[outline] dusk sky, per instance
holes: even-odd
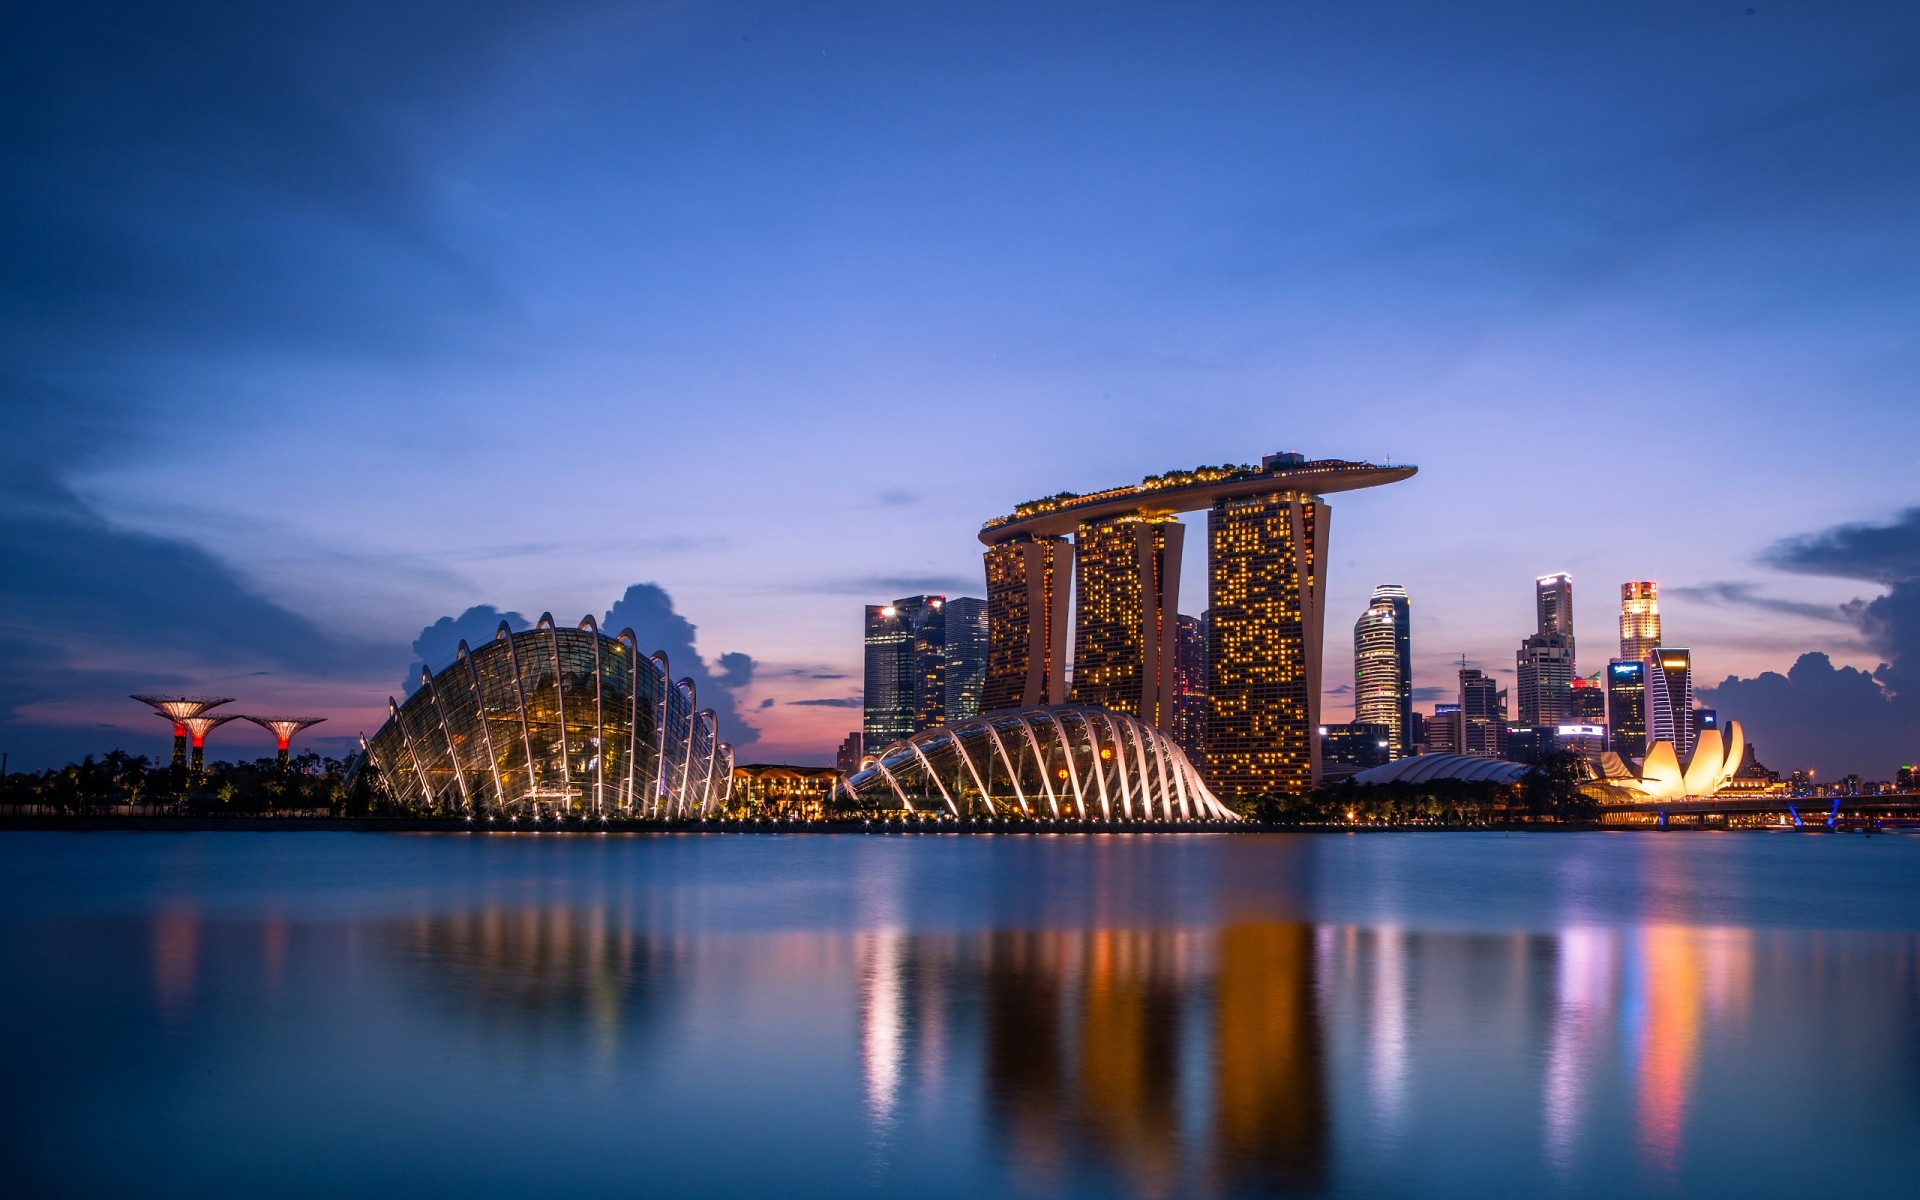
[[[504,612],[630,623],[728,713],[740,761],[822,762],[859,719],[861,605],[923,591],[982,595],[978,524],[1025,499],[1281,451],[1419,464],[1413,481],[1333,498],[1326,718],[1345,719],[1353,621],[1381,581],[1412,594],[1418,708],[1451,696],[1459,655],[1510,678],[1539,573],[1572,571],[1582,673],[1615,653],[1618,584],[1659,580],[1668,642],[1692,647],[1707,700],[1746,724],[1766,766],[1886,778],[1920,746],[1920,6],[1892,3],[1055,5],[201,4],[15,5],[0,47],[0,397],[0,746],[21,770],[115,747],[164,756],[169,732],[129,691],[232,694],[232,710],[327,715],[303,744],[335,753],[380,724],[411,665],[488,634]],[[272,753],[265,731],[230,725],[209,739],[210,757]],[[1189,537],[1184,610],[1204,608],[1204,537]]]

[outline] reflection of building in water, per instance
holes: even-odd
[[[403,958],[416,966],[434,998],[491,1029],[497,1028],[531,1039],[557,1033],[594,1033],[608,1040],[624,1026],[642,1023],[670,989],[646,985],[663,977],[670,946],[615,925],[606,910],[557,907],[490,910],[423,915],[392,924],[390,942]]]
[[[1652,1168],[1671,1173],[1679,1164],[1688,1105],[1697,1074],[1702,1040],[1708,1025],[1719,1026],[1730,1020],[1744,1025],[1752,975],[1752,949],[1749,930],[1654,925],[1639,936],[1639,970],[1632,977],[1644,994],[1629,997],[1626,1010],[1639,1018],[1632,1031],[1638,1056],[1636,1067],[1639,1140]]]
[[[1312,929],[1302,924],[1265,924],[1230,927],[1221,934],[1216,990],[1215,1036],[1217,1061],[1215,1135],[1223,1173],[1242,1185],[1264,1184],[1291,1191],[1317,1184],[1325,1165],[1328,1123],[1320,1025],[1315,1003],[1314,950]]]
[[[1252,925],[1221,933],[1187,930],[1002,931],[972,938],[864,934],[858,945],[867,1095],[877,1137],[887,1138],[905,1097],[944,1061],[980,1061],[990,1128],[1026,1186],[1069,1191],[1094,1177],[1151,1197],[1187,1194],[1207,1180],[1237,1194],[1296,1188],[1319,1180],[1326,1156],[1327,1108],[1314,995],[1312,935],[1304,925]],[[977,1036],[979,1049],[946,1043]]]

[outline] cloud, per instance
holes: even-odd
[[[423,629],[411,645],[416,659],[408,669],[402,684],[408,695],[418,689],[421,668],[437,671],[453,659],[462,640],[471,648],[481,646],[494,639],[502,620],[515,632],[531,628],[532,622],[518,612],[502,612],[489,604],[469,608],[457,617],[443,617]]]
[[[886,489],[879,493],[877,498],[880,505],[886,507],[897,507],[910,506],[919,502],[919,498],[915,493],[903,488],[895,487]]]
[[[1445,688],[1437,686],[1417,686],[1412,689],[1411,699],[1417,702],[1448,701],[1458,698],[1458,688]]]
[[[809,706],[839,708],[861,708],[864,701],[859,697],[845,697],[843,698],[817,698],[788,701],[789,705],[800,706]]]
[[[1718,581],[1699,585],[1668,588],[1668,596],[1708,603],[1752,608],[1779,614],[1847,625],[1852,620],[1844,607],[1770,597],[1759,594],[1755,583],[1743,581]]]
[[[1895,766],[1920,752],[1920,512],[1909,507],[1884,524],[1854,523],[1780,541],[1762,555],[1762,560],[1784,571],[1877,583],[1887,588],[1881,596],[1853,600],[1837,610],[1884,660],[1874,671],[1834,667],[1826,653],[1803,653],[1785,675],[1769,671],[1749,680],[1730,676],[1715,687],[1701,689],[1701,701],[1742,722],[1764,762],[1781,771],[1810,765],[1829,778],[1854,771],[1870,778],[1889,778]]]
[[[746,723],[740,713],[735,692],[751,683],[755,666],[750,656],[734,651],[717,656],[718,673],[711,670],[696,648],[696,627],[675,611],[671,596],[657,583],[632,584],[604,616],[601,628],[610,635],[632,627],[642,652],[665,651],[674,678],[692,677],[700,706],[715,710],[722,737],[739,749],[758,740],[761,731]]]
[[[773,697],[763,698],[758,707],[761,709],[766,709],[774,707],[777,702]]]

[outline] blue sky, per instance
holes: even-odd
[[[1660,580],[1670,641],[1693,645],[1703,681],[1780,674],[1753,734],[1769,764],[1889,774],[1920,742],[1894,685],[1914,556],[1803,560],[1785,549],[1858,526],[1908,537],[1920,451],[1919,9],[1891,4],[1416,5],[283,5],[239,12],[191,4],[30,7],[3,49],[0,383],[12,433],[0,455],[0,741],[26,766],[120,744],[155,751],[167,729],[121,697],[135,689],[219,690],[245,708],[325,711],[314,741],[375,728],[426,627],[479,606],[575,621],[652,582],[662,640],[685,636],[733,696],[747,759],[819,760],[855,724],[860,605],[924,589],[979,593],[978,523],[1028,497],[1280,450],[1419,463],[1414,482],[1335,499],[1327,679],[1349,674],[1346,632],[1375,582],[1405,583],[1414,601],[1417,683],[1445,688],[1458,655],[1509,673],[1538,573],[1571,570],[1587,669],[1605,660],[1619,581]],[[1834,705],[1788,672],[1807,651],[1879,678],[1842,680],[1880,734],[1840,755],[1810,730]],[[1196,536],[1185,606],[1204,605]]]

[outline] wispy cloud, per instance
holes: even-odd
[[[795,706],[805,706],[839,708],[859,708],[864,703],[860,697],[844,697],[842,698],[813,698],[790,701],[786,702]]]
[[[1744,581],[1716,581],[1698,585],[1668,588],[1668,596],[1714,604],[1743,607],[1839,624],[1851,624],[1852,620],[1841,606],[1813,603],[1763,595],[1758,592],[1756,584]]]

